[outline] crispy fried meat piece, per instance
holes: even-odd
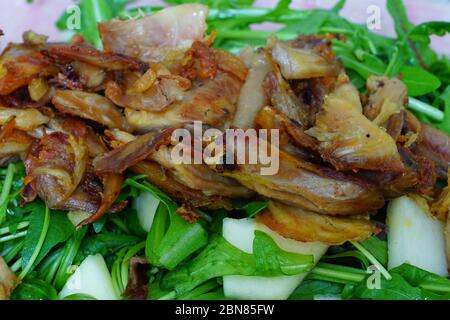
[[[344,76],[340,85],[330,94],[326,97],[321,111],[317,114],[315,126],[305,132],[320,141],[319,151],[323,159],[331,163],[337,170],[356,171],[361,169],[378,171],[401,172],[405,170],[395,143],[391,136],[378,126],[365,117],[362,112],[362,107],[358,91]]]
[[[329,168],[315,164],[293,156],[281,150],[276,151],[277,146],[271,145],[268,149],[279,153],[279,169],[277,173],[272,175],[261,175],[261,169],[267,166],[260,163],[232,165],[222,164],[211,166],[218,172],[225,176],[232,177],[248,188],[266,197],[308,210],[329,215],[354,215],[363,214],[374,211],[382,207],[384,203],[384,199],[373,186],[351,177],[337,172]]]
[[[120,109],[115,106],[112,102],[103,96],[96,93],[91,93],[82,91],[70,90],[56,90],[55,94],[52,100],[53,104],[61,113],[76,116],[95,121],[110,128],[116,128],[124,130],[128,129],[128,124]]]
[[[178,55],[188,49],[195,40],[200,40],[206,30],[206,18],[209,10],[206,6],[198,4],[186,4],[167,8],[156,13],[139,19],[131,19],[127,21],[123,21],[115,20],[108,22],[99,23],[99,31],[105,51],[123,54],[133,57],[139,58],[147,62],[162,62],[166,60],[170,60],[171,56]]]
[[[379,231],[375,225],[363,217],[335,217],[319,214],[290,206],[270,200],[268,208],[256,216],[256,220],[264,224],[268,227],[284,237],[304,242],[319,242],[331,245],[339,245],[349,240],[358,241],[366,239]]]
[[[52,66],[46,57],[40,52],[41,46],[26,44],[9,44],[0,57],[0,95],[7,95],[24,86],[28,85],[34,78],[47,75],[55,72],[56,68]]]
[[[84,143],[81,139],[59,132],[55,132],[43,137],[39,143],[35,143],[24,162],[26,170],[28,184],[50,208],[57,209],[70,197],[84,178],[88,164],[88,156],[87,149]]]

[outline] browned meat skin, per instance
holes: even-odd
[[[32,187],[39,196],[50,208],[57,209],[70,197],[84,178],[88,163],[88,156],[86,148],[82,140],[60,132],[56,132],[45,136],[39,143],[34,145],[24,162],[28,180]]]
[[[150,162],[145,166],[150,167],[153,161],[158,163],[164,171],[163,174],[167,176],[165,180],[171,180],[174,185],[183,185],[179,189],[192,195],[194,199],[198,198],[203,202],[209,197],[221,199],[224,198],[247,198],[253,195],[253,192],[239,184],[232,179],[221,176],[204,164],[175,164],[171,155],[172,148],[168,146],[161,146],[156,152],[149,157]],[[127,133],[115,130],[107,133],[108,137],[111,139],[110,143],[117,148],[122,144],[135,140],[134,136]],[[177,188],[173,187],[169,187],[167,182],[163,183],[157,179],[162,177],[157,174],[155,178],[157,184],[164,190]],[[190,200],[183,199],[183,203],[185,203],[192,207],[199,206]],[[217,204],[225,203],[228,209],[230,205],[224,200],[220,200]],[[197,191],[202,193],[203,196],[198,196]],[[153,169],[157,171],[161,169]],[[212,206],[212,203],[207,205]]]
[[[14,129],[17,125],[14,117],[3,126],[0,132],[0,164],[5,165],[9,163],[20,159],[24,159],[33,142],[33,138],[24,132],[20,130]]]
[[[355,175],[377,186],[382,191],[384,196],[390,198],[413,192],[425,195],[432,196],[435,192],[436,175],[435,174],[435,163],[431,160],[425,157],[416,155],[408,149],[399,144],[397,146],[403,162],[406,168],[404,172],[400,173],[390,172],[360,171]]]
[[[264,107],[257,115],[255,122],[257,127],[265,129],[279,129],[281,135],[287,135],[286,140],[290,140],[295,145],[301,148],[306,148],[312,150],[318,150],[318,144],[317,140],[310,136],[305,133],[302,128],[299,124],[291,120],[286,116],[272,107]]]
[[[148,262],[146,257],[131,257],[129,264],[129,273],[127,286],[125,291],[122,295],[129,298],[133,300],[145,300],[147,297],[149,280],[148,273],[150,270],[150,266]]]
[[[242,84],[242,82],[233,76],[226,73],[220,73],[214,78],[196,82],[195,86],[184,94],[182,101],[177,101],[170,105],[160,112],[138,111],[130,109],[125,109],[125,114],[129,123],[133,130],[140,132],[147,132],[155,128],[174,127],[180,127],[195,120],[201,121],[205,124],[217,128],[222,128],[231,122],[234,116],[237,101]]]
[[[169,128],[159,133],[155,132],[150,132],[144,135],[139,136],[134,140],[127,143],[105,154],[103,154],[94,159],[93,164],[97,174],[114,173],[122,173],[128,168],[147,158],[158,150],[160,146],[171,143],[171,136],[174,129],[173,128]]]
[[[34,78],[47,75],[55,72],[56,68],[52,67],[46,57],[40,53],[41,46],[30,45],[26,44],[9,44],[0,57],[0,95],[7,95],[24,86],[28,85]]]
[[[426,124],[422,124],[418,142],[416,148],[413,147],[414,152],[418,154],[428,158],[434,161],[436,165],[436,173],[439,178],[443,180],[447,179],[447,171],[450,165],[450,136]]]
[[[350,240],[357,241],[363,240],[380,231],[368,219],[362,218],[333,217],[319,214],[301,209],[285,205],[271,200],[267,209],[256,216],[256,220],[264,224],[282,236],[299,241],[306,242],[320,242],[331,245],[338,245]]]
[[[340,72],[341,67],[334,54],[331,49],[331,42],[325,38],[313,37],[299,37],[297,40],[283,42],[273,38],[269,38],[268,43],[268,48],[271,52],[272,57],[279,67],[284,78],[290,80],[298,80],[331,76],[336,75]]]
[[[279,155],[279,171],[274,175],[261,175],[260,170],[263,166],[259,164],[252,165],[248,164],[237,165],[233,167],[220,165],[214,167],[215,170],[222,174],[233,178],[248,188],[266,197],[308,210],[329,215],[357,215],[375,211],[383,206],[385,200],[373,187],[358,180],[337,172],[331,169],[296,158],[280,150]]]
[[[161,62],[168,60],[172,57],[185,51],[196,40],[200,40],[206,30],[206,18],[208,11],[208,7],[198,4],[187,4],[168,8],[152,15],[146,16],[140,19],[133,19],[126,21],[113,20],[109,22],[99,23],[99,31],[105,50],[130,56],[139,58],[147,62]]]
[[[365,117],[362,113],[362,107],[358,91],[348,80],[347,76],[342,76],[338,87],[326,97],[321,111],[317,114],[315,126],[305,132],[320,141],[319,151],[323,159],[331,163],[337,170],[356,171],[363,169],[368,170],[394,172],[403,172],[405,168],[401,160],[394,140],[385,131]]]
[[[4,125],[12,119],[14,118],[15,124],[14,128],[25,131],[30,131],[48,122],[49,118],[36,109],[20,109],[5,107],[0,107],[0,125]]]
[[[370,76],[367,80],[367,85],[368,93],[367,102],[364,106],[364,113],[367,118],[380,126],[385,126],[389,119],[394,115],[400,113],[404,108],[408,100],[407,89],[401,80],[394,78],[390,79],[384,76],[380,77]]]
[[[172,198],[193,208],[198,207],[205,208],[213,210],[223,208],[230,210],[232,209],[232,204],[230,200],[219,195],[212,196],[208,196],[200,190],[195,190],[181,183],[173,177],[173,174],[169,171],[164,170],[164,168],[158,164],[151,161],[142,161],[130,168],[134,172],[138,174],[146,174],[146,179],[154,185],[165,192]]]
[[[102,218],[113,205],[120,193],[123,179],[122,175],[112,173],[114,174],[106,174],[102,176],[103,184],[103,191],[101,194],[101,203],[95,213],[88,218],[82,221],[78,226],[79,227],[93,223],[97,221]]]
[[[253,195],[253,192],[236,182],[235,180],[225,177],[219,175],[204,164],[174,164],[173,160],[170,153],[172,149],[165,146],[162,146],[156,153],[151,156],[151,159],[163,166],[166,170],[170,170],[176,179],[183,184],[193,189],[201,191],[207,196],[222,196],[228,198],[247,198]]]
[[[147,65],[138,59],[114,53],[101,51],[91,47],[78,45],[51,45],[42,53],[56,60],[61,63],[69,63],[73,61],[79,61],[104,69],[113,71],[126,70],[138,71],[143,72],[147,70]]]
[[[187,79],[179,76],[173,75],[167,70],[167,73],[158,75],[150,66],[150,70],[144,75],[139,77],[135,74],[126,74],[124,86],[121,87],[118,83],[111,81],[107,83],[105,94],[112,101],[119,106],[136,110],[142,110],[158,112],[162,110],[177,100],[182,100],[185,91],[191,87],[191,82]],[[137,91],[136,85],[142,78],[146,76],[149,72],[153,72],[154,76],[153,83],[149,85],[149,88],[141,92]]]
[[[113,103],[103,96],[95,93],[90,93],[82,91],[68,90],[56,90],[55,94],[52,100],[53,105],[62,113],[80,117],[83,118],[92,120],[102,124],[110,128],[118,128],[124,130],[128,129],[128,124],[120,109],[116,107]]]

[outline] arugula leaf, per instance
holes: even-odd
[[[271,239],[269,240],[263,232],[255,232],[254,249],[254,254],[249,254],[242,251],[232,245],[219,235],[214,236],[206,248],[197,256],[185,264],[180,266],[163,277],[161,284],[162,289],[167,290],[174,290],[177,295],[183,294],[191,290],[206,281],[215,278],[227,275],[266,276],[289,275],[297,274],[309,271],[313,265],[313,257],[310,255],[304,255],[282,251]]]
[[[159,207],[164,206],[164,210],[159,208],[156,217],[158,223],[153,223],[147,239],[146,254],[149,262],[157,266],[162,266],[167,269],[171,270],[193,253],[207,244],[208,238],[208,233],[200,222],[190,223],[184,220],[180,215],[176,213],[178,206],[172,199],[155,187],[146,182],[140,183],[132,179],[126,179],[125,184],[139,189],[144,192],[149,192],[159,199],[160,203]],[[165,215],[168,217],[160,217]]]
[[[53,284],[55,288],[59,290],[63,287],[71,273],[70,267],[71,267],[77,254],[80,247],[82,241],[85,236],[87,231],[87,227],[83,227],[75,232],[73,236],[66,242],[62,256],[54,279]]]
[[[436,127],[450,135],[450,84],[445,90],[443,94],[439,98],[444,101],[444,117],[443,121],[436,125]]]
[[[49,210],[43,203],[39,202],[35,207],[29,218],[30,225],[21,254],[22,264],[22,271],[19,277],[23,279],[34,267],[34,263],[39,254],[39,253],[42,248],[45,241],[49,226],[50,221],[50,217]]]
[[[320,296],[339,296],[343,290],[344,286],[343,284],[335,283],[319,280],[309,280],[307,279],[302,282],[289,297],[288,300],[314,300],[315,297]]]
[[[21,282],[14,290],[11,295],[11,300],[57,300],[57,293],[54,287],[44,281],[40,279],[33,273]]]
[[[450,293],[450,279],[442,277],[419,268],[408,264],[403,264],[391,270],[392,273],[396,273],[400,275],[407,281],[412,285],[417,287],[419,286],[425,289],[435,291],[435,292]]]
[[[398,37],[402,38],[406,37],[408,33],[413,27],[407,15],[407,12],[402,0],[387,0],[386,4],[388,11],[393,19],[396,32]]]
[[[440,295],[427,291],[422,288],[413,285],[406,280],[400,274],[392,272],[392,279],[387,281],[384,277],[380,279],[380,288],[369,289],[365,281],[364,281],[342,295],[342,299],[363,299],[386,300],[446,300],[450,299],[450,294]]]
[[[141,240],[137,236],[118,234],[105,233],[101,234],[97,234],[86,238],[82,241],[79,251],[74,260],[77,264],[78,263],[82,262],[87,256],[91,255],[100,254],[104,256],[111,254],[125,247],[135,244]]]
[[[379,262],[384,266],[386,267],[388,262],[388,256],[387,241],[379,239],[379,238],[375,236],[371,236],[371,237],[365,240],[359,242],[362,246],[368,250],[377,260]]]
[[[65,214],[61,212],[56,212],[52,211],[50,217],[50,222],[49,227],[45,241],[34,264],[35,267],[50,251],[50,250],[58,244],[66,241],[69,237],[73,235],[75,229]]]
[[[413,67],[408,67],[404,66],[398,71],[402,76],[402,80],[408,88],[408,94],[413,97],[417,96],[421,96],[434,91],[441,86],[441,82],[437,77],[426,71],[423,68],[415,66]]]
[[[428,22],[420,24],[411,29],[409,33],[409,38],[414,41],[424,42],[428,44],[430,41],[430,35],[434,35],[442,37],[447,33],[450,33],[450,22],[432,21],[433,22]]]
[[[268,201],[256,201],[240,200],[236,200],[234,201],[233,202],[233,206],[235,210],[243,211],[244,212],[246,217],[250,218],[254,216],[258,213],[265,209],[268,205]]]

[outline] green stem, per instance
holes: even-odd
[[[411,97],[409,97],[409,101],[408,108],[415,111],[423,114],[436,121],[440,122],[444,120],[444,113],[440,110],[430,105],[415,98]]]
[[[46,238],[49,226],[50,218],[49,208],[46,205],[45,210],[44,221],[42,230],[37,244],[30,259],[25,267],[19,276],[19,279],[23,279],[28,273],[31,269],[35,261],[38,256]]]
[[[309,273],[314,276],[315,275],[326,277],[330,281],[341,283],[344,282],[351,282],[358,283],[364,280],[367,275],[363,270],[348,267],[338,266],[326,263],[320,263]]]
[[[2,191],[0,195],[0,223],[1,225],[4,221],[6,217],[6,213],[7,207],[9,201],[8,196],[10,192],[14,176],[15,170],[15,164],[11,163],[8,166],[6,175],[3,186]]]
[[[12,240],[26,236],[27,232],[28,231],[24,231],[20,232],[3,237],[0,238],[0,243],[6,242]]]
[[[241,30],[235,30],[231,31],[221,30],[218,34],[218,38],[229,39],[252,40],[266,40],[269,36],[275,35],[282,40],[286,40],[291,39],[296,37],[297,35],[296,33],[284,32],[271,32],[263,31]]]
[[[23,222],[22,222],[17,225],[16,229],[19,230],[29,226],[29,222],[27,221]],[[5,234],[10,233],[12,228],[8,226],[9,227],[0,228],[0,235],[1,235]]]
[[[10,268],[12,272],[16,273],[20,268],[22,264],[22,258],[19,258]]]
[[[389,273],[379,261],[366,249],[362,245],[357,242],[353,241],[349,241],[354,246],[362,253],[366,256],[371,263],[373,263],[381,273],[387,280],[391,280],[393,278],[392,277]]]

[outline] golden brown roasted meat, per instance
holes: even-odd
[[[147,69],[147,65],[138,59],[118,54],[98,50],[92,47],[84,45],[52,45],[43,53],[45,54],[61,63],[69,63],[75,61],[81,62],[107,70],[112,71],[126,70],[139,71],[141,72]]]
[[[25,131],[30,131],[48,122],[49,118],[36,109],[20,109],[12,108],[0,107],[0,125],[4,125],[11,120],[14,119],[14,128]]]
[[[115,20],[108,22],[99,23],[99,31],[102,41],[104,49],[111,52],[117,53],[139,58],[147,62],[162,62],[183,52],[190,47],[195,40],[200,40],[206,30],[206,18],[209,10],[206,6],[198,4],[186,4],[164,9],[152,15],[149,15],[139,19],[131,19],[127,21],[123,21]]]
[[[304,242],[319,242],[331,245],[338,245],[350,240],[357,241],[364,240],[379,231],[374,224],[367,219],[363,218],[333,217],[319,214],[290,206],[270,200],[268,208],[256,216],[256,220],[264,224],[268,227],[284,237]]]
[[[234,180],[220,175],[213,171],[206,164],[176,164],[172,158],[171,154],[172,148],[163,145],[156,153],[151,156],[151,160],[156,162],[163,166],[166,170],[170,170],[175,178],[183,184],[193,189],[201,191],[207,196],[222,196],[228,198],[247,198],[254,193],[238,183]]]
[[[213,210],[223,208],[231,210],[232,206],[231,200],[220,195],[211,196],[206,195],[202,190],[196,190],[179,182],[173,175],[171,171],[167,171],[160,165],[151,161],[142,161],[130,168],[130,170],[138,174],[145,174],[148,181],[166,193],[172,198],[181,203],[193,208],[205,208]]]
[[[27,85],[35,78],[41,76],[45,77],[47,75],[55,71],[55,68],[51,66],[49,62],[44,55],[40,53],[41,46],[28,44],[9,44],[0,57],[0,95],[9,95],[17,89]]]
[[[173,75],[165,67],[155,66],[153,69],[151,64],[149,69],[144,75],[140,75],[133,73],[129,73],[125,75],[122,87],[116,82],[111,81],[107,83],[105,94],[109,99],[119,106],[136,110],[141,110],[159,112],[177,100],[182,100],[185,93],[191,86],[191,82],[187,79],[177,75]]]
[[[38,144],[33,145],[31,150],[24,162],[27,175],[27,184],[52,209],[59,209],[77,188],[84,178],[88,164],[88,156],[87,149],[82,139],[76,138],[74,136],[65,134],[61,132],[55,132],[44,136]]]
[[[315,126],[305,132],[320,141],[319,151],[324,160],[328,161],[338,170],[357,171],[361,169],[379,171],[401,172],[405,169],[394,141],[385,131],[365,117],[362,112],[362,107],[358,91],[348,80],[344,75],[340,81],[340,85],[330,94],[326,97],[321,111],[317,114]]]
[[[168,128],[159,133],[155,131],[139,136],[134,140],[122,145],[116,149],[104,154],[100,155],[94,159],[93,163],[96,174],[117,173],[123,173],[128,168],[146,159],[157,151],[162,145],[169,144],[171,141],[171,136],[174,129],[172,128]]]
[[[426,124],[422,123],[421,128],[418,139],[417,145],[412,147],[413,152],[417,154],[427,158],[435,162],[436,166],[436,174],[439,178],[443,180],[447,179],[447,171],[450,166],[450,136]]]
[[[97,122],[110,128],[117,128],[123,130],[128,130],[128,124],[125,118],[119,109],[109,100],[100,94],[71,90],[56,90],[55,94],[52,100],[53,104],[61,113],[80,117],[85,119],[89,119]]]
[[[255,118],[256,127],[264,129],[276,129],[280,130],[280,134],[281,136],[285,135],[286,139],[284,139],[286,143],[290,141],[295,145],[301,148],[307,148],[311,150],[317,150],[318,146],[317,140],[310,136],[306,134],[300,125],[290,119],[285,115],[274,108],[266,106],[258,113],[256,119]]]
[[[164,170],[166,175],[170,175],[170,179],[175,180],[177,185],[183,185],[185,189],[190,189],[201,192],[204,198],[211,196],[217,198],[247,198],[254,194],[253,192],[239,184],[234,180],[220,175],[215,172],[205,164],[186,164],[176,162],[172,157],[173,148],[170,146],[162,145],[159,149],[148,157],[148,159],[159,164]],[[124,143],[128,143],[136,139],[133,135],[118,130],[114,130],[107,133],[108,137],[111,139],[111,143],[117,147]],[[163,190],[167,189],[167,183],[162,186]],[[191,204],[193,201],[184,201],[183,203]],[[162,185],[159,181],[157,185]],[[194,196],[195,200],[199,196]]]
[[[88,218],[82,221],[79,225],[79,227],[93,223],[97,221],[102,218],[113,205],[120,193],[122,185],[123,177],[121,174],[110,173],[102,176],[103,190],[101,194],[101,202],[95,213]]]
[[[216,171],[224,175],[235,179],[248,188],[266,197],[308,210],[329,215],[357,215],[374,211],[382,207],[384,203],[383,197],[371,186],[361,181],[336,172],[331,169],[318,165],[310,163],[302,159],[294,157],[283,151],[279,150],[279,171],[273,175],[261,175],[261,168],[268,167],[260,164],[218,165],[214,167]]]
[[[145,132],[156,128],[173,127],[180,127],[189,122],[197,120],[203,122],[203,124],[218,128],[222,128],[231,122],[234,116],[237,101],[242,83],[240,80],[226,73],[220,73],[214,78],[196,82],[191,89],[184,94],[182,101],[177,101],[170,105],[160,112],[138,111],[130,109],[125,110],[126,117],[132,129],[141,132]]]
[[[15,119],[12,119],[2,127],[0,134],[0,164],[5,165],[10,162],[25,158],[27,153],[33,142],[33,139],[26,133],[20,130],[15,129]]]
[[[368,97],[367,102],[364,106],[364,114],[368,119],[373,121],[376,125],[385,127],[389,126],[388,122],[392,116],[400,113],[404,108],[408,100],[407,89],[404,83],[400,80],[396,78],[388,79],[390,78],[384,76],[380,77],[370,76],[367,80]]]
[[[340,66],[337,64],[333,54],[329,48],[327,54],[318,50],[319,46],[317,43],[312,46],[307,43],[313,39],[300,38],[296,40],[288,42],[279,41],[275,38],[270,38],[268,41],[268,46],[271,51],[272,58],[279,66],[282,74],[285,79],[292,80],[297,80],[324,77],[332,75],[337,73]],[[322,41],[318,37],[317,40]],[[325,47],[327,44],[323,43]]]

